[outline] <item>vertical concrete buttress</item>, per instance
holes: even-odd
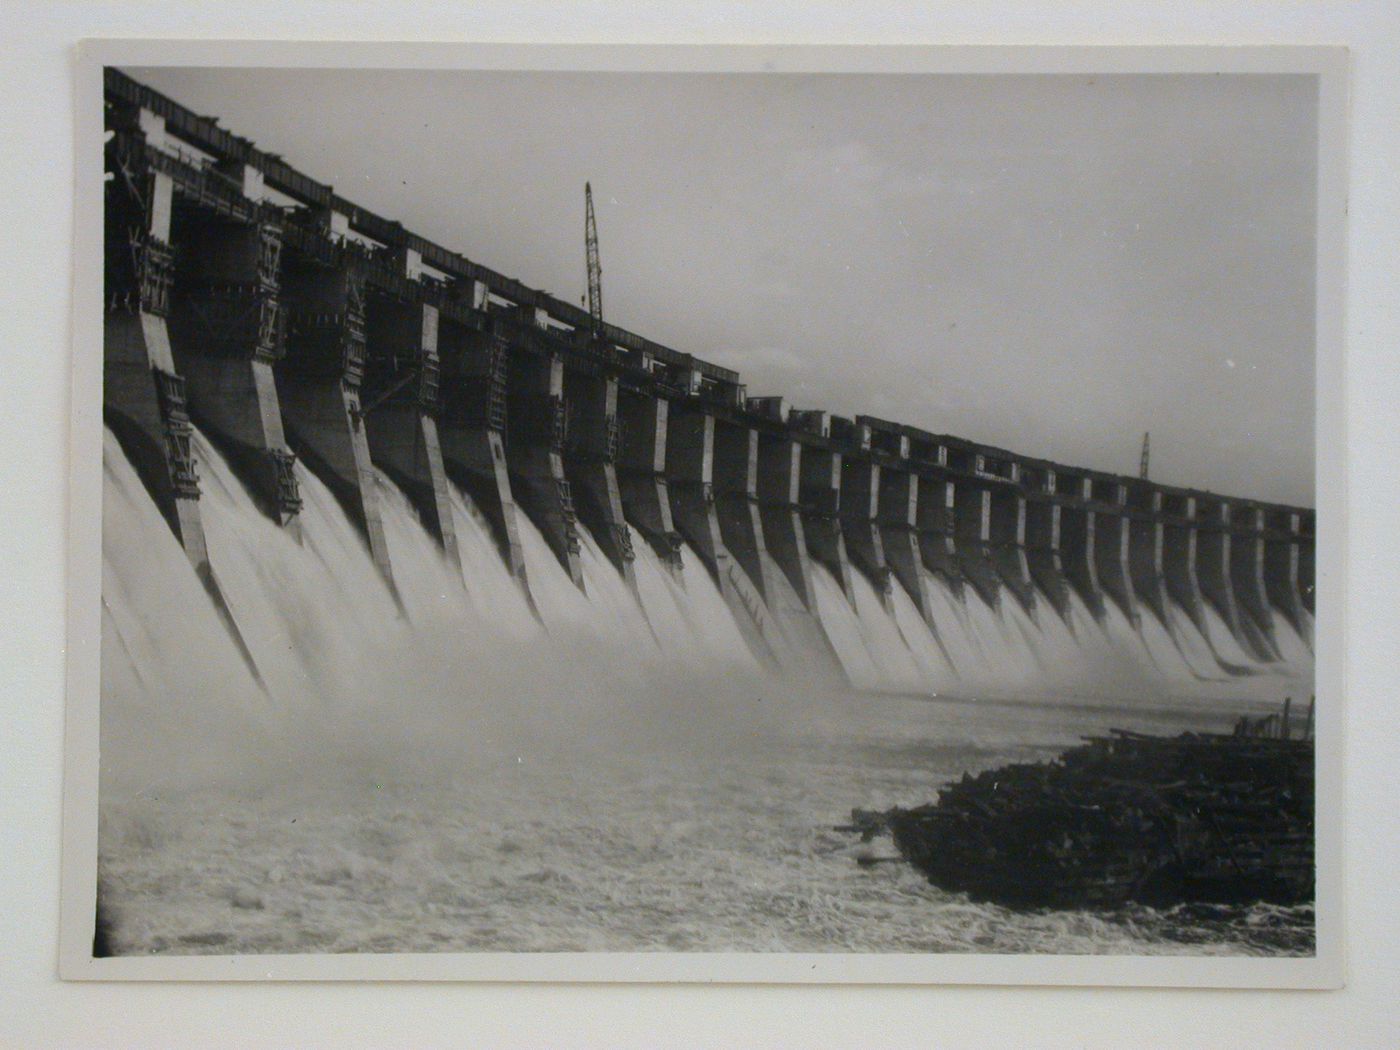
[[[1097,520],[1090,505],[1093,497],[1092,481],[1087,478],[1062,478],[1075,486],[1061,506],[1061,556],[1065,575],[1096,619],[1102,620],[1105,614],[1104,600],[1098,577],[1097,559],[1095,554]]]
[[[192,415],[200,426],[222,449],[264,513],[281,524],[296,529],[301,503],[292,455],[284,434],[282,413],[273,370],[285,351],[280,298],[281,223],[269,209],[260,208],[253,224],[193,215],[182,224],[181,249],[183,264],[176,280],[177,293],[170,322],[174,359],[186,380]],[[243,179],[245,188],[259,185],[256,179]]]
[[[1203,595],[1214,606],[1232,633],[1238,634],[1237,612],[1232,589],[1229,585],[1229,550],[1225,528],[1228,524],[1228,505],[1206,502],[1198,505],[1200,524],[1198,529],[1196,571]]]
[[[104,416],[206,588],[213,584],[199,503],[199,481],[193,458],[185,379],[176,370],[167,322],[173,293],[174,253],[171,244],[173,183],[167,175],[149,170],[139,158],[124,158],[124,173],[107,181],[105,217],[106,275],[104,325]],[[161,127],[157,119],[144,114],[142,123]]]
[[[789,434],[758,433],[757,493],[764,543],[806,608],[815,612],[816,602],[811,572],[805,526],[800,506],[801,492],[803,446]]]
[[[539,528],[549,547],[576,586],[583,587],[580,547],[571,488],[563,467],[563,454],[568,428],[568,407],[564,397],[562,358],[556,353],[535,353],[515,348],[509,363],[508,401],[509,405],[506,459],[516,500]]]
[[[682,565],[680,551],[683,540],[673,521],[667,466],[669,402],[651,393],[623,388],[618,391],[618,409],[621,428],[621,441],[617,466],[617,479],[625,518],[634,526],[673,573],[679,573]]]
[[[851,569],[840,519],[842,500],[842,453],[829,447],[805,446],[800,459],[801,479],[799,497],[802,507],[804,531],[809,554],[833,575],[848,600],[854,603],[855,599],[851,577]]]
[[[965,580],[957,550],[955,512],[956,491],[952,480],[941,475],[925,474],[920,476],[919,497],[917,509],[921,558],[926,569],[940,577],[955,594],[961,595]]]
[[[1272,606],[1280,611],[1294,629],[1307,644],[1312,645],[1311,622],[1303,603],[1299,583],[1299,548],[1300,514],[1288,511],[1273,511],[1266,514],[1266,528],[1264,577],[1267,595]]]
[[[438,432],[447,476],[470,496],[477,509],[484,515],[511,575],[518,581],[528,600],[532,601],[520,533],[518,514],[505,453],[505,438],[509,412],[507,398],[509,350],[504,340],[490,333],[442,321],[438,330],[442,389]]]
[[[714,465],[714,417],[700,405],[689,401],[674,401],[667,415],[666,470],[673,522],[718,584],[724,584],[719,560],[727,555],[721,538],[713,487]]]
[[[564,463],[578,517],[589,530],[610,561],[635,593],[637,589],[631,533],[626,524],[617,465],[620,453],[622,428],[618,403],[618,382],[615,376],[579,371],[566,371],[564,378],[564,396],[570,412],[570,423]]]
[[[1300,516],[1300,539],[1297,546],[1298,554],[1298,585],[1304,606],[1310,614],[1315,613],[1315,553],[1316,519],[1315,511],[1305,511]]]
[[[757,496],[758,464],[758,434],[753,427],[716,418],[714,429],[713,485],[714,500],[723,544],[744,570],[764,600],[772,600],[775,593],[769,579],[770,565]]]
[[[984,600],[994,608],[999,604],[1001,579],[992,555],[991,542],[991,513],[992,495],[988,483],[959,478],[954,481],[955,496],[954,513],[955,542],[961,573]]]
[[[326,267],[307,263],[285,275],[285,291],[288,304],[287,353],[276,368],[277,388],[285,424],[297,454],[326,482],[367,540],[371,555],[392,591],[392,568],[380,511],[378,493],[361,406],[361,385],[366,367],[365,288],[358,250],[346,247],[338,252],[335,265]]]
[[[1228,501],[1211,498],[1198,504],[1201,521],[1196,544],[1196,574],[1201,586],[1201,593],[1225,622],[1225,628],[1245,650],[1261,658],[1268,658],[1252,625],[1240,611],[1239,602],[1236,598],[1231,563],[1236,558],[1233,548],[1231,506]]]
[[[1036,614],[1035,590],[1026,553],[1027,514],[1025,497],[1019,486],[1021,481],[1019,465],[1012,462],[1010,484],[1000,485],[990,490],[990,533],[992,560],[999,573],[1002,582],[1022,606],[1033,618]]]
[[[1136,596],[1132,584],[1130,565],[1130,519],[1126,512],[1127,490],[1123,483],[1101,481],[1094,483],[1094,494],[1096,498],[1094,555],[1098,580],[1105,594],[1114,601],[1135,626],[1139,621]]]
[[[1130,510],[1127,518],[1129,531],[1128,542],[1130,575],[1134,594],[1170,632],[1174,632],[1174,622],[1170,614],[1164,562],[1165,524],[1163,520],[1163,493],[1157,490],[1136,485],[1130,493]]]
[[[1163,569],[1168,593],[1202,634],[1209,636],[1208,625],[1204,612],[1203,597],[1197,572],[1198,520],[1198,506],[1195,496],[1171,493],[1163,495]]]
[[[1265,659],[1276,659],[1279,654],[1272,613],[1264,581],[1265,561],[1264,512],[1260,508],[1236,505],[1231,510],[1231,530],[1227,535],[1230,548],[1229,568],[1231,584],[1239,610],[1242,628],[1256,654]]]
[[[841,468],[841,496],[839,514],[847,550],[853,566],[870,580],[885,607],[890,609],[892,597],[890,572],[886,561],[878,518],[878,507],[881,467],[857,448],[843,453]]]
[[[1070,622],[1070,593],[1061,553],[1061,521],[1062,509],[1057,492],[1058,478],[1054,471],[1038,469],[1036,486],[1025,505],[1026,539],[1026,554],[1029,569],[1036,586],[1066,623]]]
[[[718,422],[712,412],[699,402],[686,397],[671,402],[667,413],[666,472],[673,522],[700,559],[735,616],[735,621],[757,659],[770,667],[779,665],[769,637],[772,628],[765,608],[761,573],[756,577],[726,545],[727,538],[721,525],[717,489],[719,481],[716,446]],[[731,523],[729,535],[745,529],[743,520]],[[751,560],[761,561],[758,550],[750,551]],[[732,505],[742,502],[731,493],[727,501]],[[761,540],[761,531],[755,522],[751,527]],[[742,505],[753,505],[745,496]]]
[[[880,534],[886,562],[897,579],[910,596],[921,617],[936,631],[931,600],[920,547],[918,527],[918,507],[920,500],[920,479],[913,471],[893,466],[883,466],[880,472],[877,510]]]
[[[362,407],[366,422],[370,451],[376,465],[392,478],[412,502],[426,530],[437,540],[451,564],[460,572],[462,565],[438,426],[441,386],[439,346],[440,316],[437,307],[420,303],[405,303],[378,296],[369,302],[368,359]]]

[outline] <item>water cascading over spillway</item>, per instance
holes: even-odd
[[[521,739],[577,740],[596,715],[599,726],[702,720],[715,699],[773,691],[785,672],[756,658],[718,587],[693,552],[683,547],[679,574],[637,539],[634,593],[585,530],[581,538],[585,589],[576,588],[528,517],[520,523],[534,609],[503,561],[485,518],[461,491],[450,494],[463,571],[451,566],[406,497],[381,475],[376,478],[398,596],[391,593],[341,504],[310,470],[297,466],[304,504],[300,539],[267,519],[214,445],[195,432],[209,555],[229,610],[263,682],[258,682],[113,435],[104,445],[103,724],[104,770],[160,771],[160,779],[198,774],[223,754],[313,753],[331,743],[340,756],[385,738],[472,750],[507,751]],[[988,605],[969,587],[958,593],[930,575],[931,624],[896,582],[886,604],[862,573],[854,573],[851,599],[823,566],[814,567],[816,614],[827,647],[841,669],[827,685],[832,694],[874,693],[1093,701],[1268,700],[1307,692],[1311,651],[1281,615],[1273,624],[1284,658],[1266,663],[1251,659],[1214,618],[1209,639],[1178,609],[1167,626],[1145,610],[1136,628],[1112,602],[1100,621],[1074,596],[1064,619],[1042,608],[1034,620],[1013,600]],[[780,636],[788,647],[803,645],[803,633],[787,630]],[[162,755],[160,762],[134,761],[134,755]]]
[[[107,500],[104,508],[103,727],[115,768],[177,770],[210,761],[220,736],[250,755],[353,753],[386,744],[508,751],[522,740],[617,740],[614,730],[706,724],[724,704],[761,704],[801,723],[802,700],[888,695],[1138,706],[1303,700],[1311,694],[1315,513],[1064,465],[887,420],[786,407],[781,397],[749,397],[740,373],[618,328],[339,197],[327,186],[109,67],[104,73],[107,122],[105,214],[111,250],[105,258],[103,397]],[[159,743],[169,761],[144,760]]]
[[[724,679],[731,691],[758,677],[758,669],[711,580],[686,551],[687,583],[683,587],[644,544],[637,544],[640,603],[586,535],[583,553],[587,597],[570,581],[531,522],[522,524],[537,617],[500,556],[485,519],[459,490],[451,498],[465,569],[460,577],[418,521],[407,499],[382,475],[377,480],[395,573],[397,603],[339,502],[310,471],[297,467],[304,500],[300,541],[262,514],[222,456],[196,431],[195,442],[211,561],[217,564],[224,597],[266,686],[255,680],[114,436],[105,439],[103,682],[104,752],[123,759],[104,763],[104,771],[161,769],[161,780],[203,771],[220,754],[254,755],[339,742],[353,749],[384,731],[440,741],[457,733],[465,750],[512,746],[506,740],[563,738],[587,723],[589,712],[626,718],[626,707],[666,704],[693,691],[692,679]]]

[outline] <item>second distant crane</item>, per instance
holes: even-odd
[[[595,335],[601,335],[603,324],[603,314],[601,276],[601,270],[595,214],[590,182],[585,182],[585,200],[586,208],[585,231],[588,290],[588,306]]]

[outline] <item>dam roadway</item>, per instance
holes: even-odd
[[[405,493],[450,563],[462,568],[449,502],[451,483],[469,494],[488,521],[502,558],[529,597],[519,518],[527,514],[575,585],[583,587],[579,530],[583,526],[634,591],[634,534],[680,576],[682,543],[696,551],[759,657],[790,668],[794,638],[804,654],[827,651],[812,574],[821,565],[853,603],[853,573],[865,576],[886,605],[900,587],[935,633],[931,580],[996,605],[1013,601],[1032,617],[1067,617],[1072,594],[1100,619],[1116,608],[1131,624],[1150,614],[1171,630],[1176,607],[1218,648],[1225,642],[1263,662],[1279,656],[1275,612],[1311,644],[1315,511],[1181,488],[1057,463],[869,416],[849,419],[748,394],[740,374],[611,325],[597,325],[586,311],[509,278],[358,206],[283,161],[113,69],[105,71],[107,146],[104,360],[104,417],[207,587],[217,595],[204,537],[190,436],[195,424],[225,453],[266,516],[295,532],[301,505],[293,464],[298,457],[327,484],[361,533],[390,591],[395,573],[381,518],[374,472],[383,472]]]

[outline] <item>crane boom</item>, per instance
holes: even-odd
[[[595,214],[590,184],[586,181],[585,186],[586,218],[585,223],[586,255],[588,286],[588,305],[595,333],[600,332],[603,325],[601,275],[601,270]]]

